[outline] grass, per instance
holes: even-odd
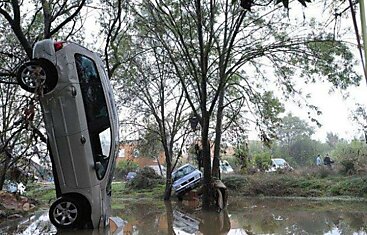
[[[326,176],[322,175],[316,175],[312,176],[308,175],[300,175],[296,173],[279,174],[273,173],[255,173],[257,174],[244,176],[240,175],[232,175],[222,179],[230,191],[230,195],[255,196],[261,195],[264,196],[283,196],[292,197],[296,196],[305,197],[330,197],[337,196],[360,197],[367,197],[367,176],[353,176],[331,175]]]
[[[251,197],[258,196],[283,197],[334,198],[367,198],[367,176],[345,176],[328,172],[321,171],[310,172],[293,172],[280,174],[274,173],[257,173],[253,175],[233,175],[225,176],[222,180],[229,190],[229,196],[247,196]],[[153,203],[163,202],[163,197],[165,186],[162,182],[153,184],[143,189],[135,189],[129,186],[124,182],[113,182],[112,187],[112,208],[123,208],[126,203],[133,203],[137,201],[144,201],[148,203]],[[55,198],[55,190],[49,185],[37,185],[28,186],[27,192],[27,196],[33,198],[46,205],[50,200]]]
[[[53,184],[48,184],[48,185],[36,183],[36,184],[27,185],[27,190],[25,196],[32,198],[36,200],[42,204],[48,204],[51,200],[55,199],[56,195],[55,189]]]

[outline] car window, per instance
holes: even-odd
[[[285,160],[281,159],[278,159],[273,161],[278,165],[284,165],[285,164]]]
[[[108,110],[102,83],[101,83],[97,68],[93,60],[83,55],[77,54],[76,53],[75,58],[80,85],[82,93],[87,119],[88,124],[93,123],[89,128],[95,130],[101,129],[105,130],[108,125],[109,127],[108,114]]]
[[[178,180],[194,171],[195,169],[195,168],[189,165],[185,167],[178,170],[177,171],[174,176],[174,181]]]
[[[105,94],[95,62],[90,58],[80,54],[75,54],[75,59],[82,95],[89,133],[97,177],[98,179],[102,179],[106,172],[109,161],[109,156],[112,142],[110,122]]]

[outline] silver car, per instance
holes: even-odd
[[[103,227],[108,225],[110,213],[111,184],[118,142],[118,118],[111,87],[100,57],[95,53],[77,44],[68,42],[56,42],[50,39],[37,42],[34,46],[32,60],[26,63],[19,68],[17,75],[17,81],[22,88],[37,95],[40,100],[46,128],[56,190],[57,199],[50,207],[49,216],[52,223],[58,228],[90,228]]]
[[[197,187],[201,182],[201,180],[203,176],[202,172],[197,169],[193,166],[189,164],[185,164],[172,173],[173,184],[173,188],[175,192],[175,193],[179,199],[182,199],[183,194]]]

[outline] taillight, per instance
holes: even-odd
[[[55,42],[54,44],[55,52],[63,48],[63,43],[65,42]]]

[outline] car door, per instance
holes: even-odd
[[[87,121],[89,139],[93,157],[95,173],[98,179],[102,180],[107,172],[112,142],[111,133],[111,124],[104,90],[98,70],[95,61],[90,57],[80,54],[75,54],[75,59],[80,85],[80,87],[83,99],[85,113]]]

